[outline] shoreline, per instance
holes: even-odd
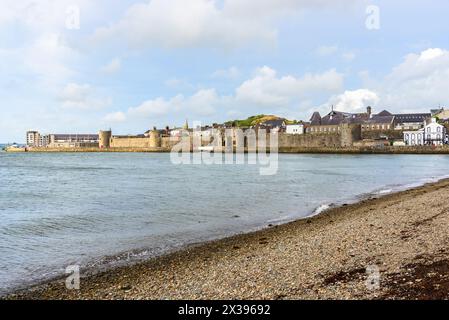
[[[404,147],[386,146],[381,148],[377,147],[294,147],[280,147],[278,152],[281,154],[411,154],[427,155],[436,154],[449,154],[449,147],[445,146],[438,147],[428,146],[410,147],[412,146]],[[93,148],[31,148],[29,149],[6,150],[7,153],[171,153],[171,148],[111,148],[107,149]],[[244,153],[248,153],[247,149]]]
[[[426,270],[434,267],[441,271],[449,267],[449,238],[446,234],[449,227],[449,201],[444,195],[449,189],[449,178],[432,182],[419,187],[362,200],[358,202],[329,209],[317,215],[248,233],[240,234],[226,238],[188,246],[180,250],[130,265],[118,267],[81,278],[81,291],[67,291],[61,278],[24,289],[3,297],[7,299],[199,299],[328,299],[351,298],[373,299],[430,298],[437,294],[449,298],[449,287],[436,283],[442,289],[432,293],[411,289],[407,291],[396,279],[404,279],[409,269]],[[367,291],[365,284],[366,267],[374,263],[380,270],[384,285],[379,290]],[[427,204],[425,197],[436,197],[437,192],[442,198],[439,205],[448,207],[435,215],[432,210],[413,212],[414,204]],[[395,230],[398,224],[405,226],[427,226],[434,219],[444,219],[429,233],[407,230]],[[376,234],[382,250],[395,251],[396,240],[408,250],[400,250],[394,255],[385,253],[373,244]],[[442,279],[420,279],[419,285],[441,280]],[[412,238],[421,239],[417,246],[409,246]],[[304,277],[308,280],[304,286],[304,281],[289,281]],[[298,262],[299,269],[291,265],[292,260]],[[391,229],[392,222],[395,228],[385,235],[385,229]],[[376,252],[370,257],[366,257],[366,251]],[[343,240],[349,237],[358,245]],[[384,211],[391,211],[396,216],[386,215]],[[392,256],[396,257],[390,263],[384,263]],[[438,233],[440,241],[433,239]],[[359,263],[363,255],[365,263]],[[317,256],[323,255],[326,251],[327,258]],[[442,274],[444,280],[449,274]],[[281,282],[288,286],[279,286]],[[263,269],[268,264],[268,270]],[[421,250],[423,246],[428,250]]]

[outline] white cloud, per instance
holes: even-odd
[[[186,101],[186,105],[189,110],[193,113],[202,116],[206,116],[213,115],[216,111],[216,107],[222,103],[223,98],[218,96],[215,89],[204,89],[200,90],[192,96]]]
[[[235,20],[227,16],[215,6],[214,1],[202,0],[193,0],[189,1],[179,0],[153,0],[147,3],[140,3],[132,5],[118,23],[110,27],[98,29],[94,36],[95,40],[104,38],[113,39],[118,36],[127,40],[132,47],[144,47],[154,45],[170,48],[174,48],[207,45],[217,45],[230,48],[235,45],[239,45],[251,39],[258,39],[264,42],[273,42],[275,37],[274,32],[261,26],[259,22],[253,22],[249,20]]]
[[[245,0],[226,0],[222,2],[217,0],[154,0],[144,3],[140,3],[131,5],[120,20],[115,24],[97,29],[93,37],[94,42],[104,39],[110,40],[119,39],[126,39],[131,46],[140,48],[151,46],[160,46],[168,48],[178,48],[198,46],[233,49],[239,46],[251,44],[273,45],[277,38],[277,30],[273,23],[276,19],[289,14],[294,14],[308,8],[328,6],[336,6],[335,1],[327,0],[316,1],[308,0]],[[345,4],[357,3],[355,0],[344,0]]]
[[[342,111],[352,112],[365,110],[367,106],[376,106],[379,101],[378,95],[374,92],[367,89],[359,89],[352,91],[346,91],[342,94],[335,96],[331,97],[329,101],[324,105],[322,105],[320,109],[325,110],[329,110],[333,104],[335,110]]]
[[[185,97],[182,95],[177,95],[169,99],[161,97],[151,100],[145,101],[137,107],[133,107],[128,110],[128,114],[133,117],[162,117],[167,115],[181,112],[192,115],[201,116],[208,116],[214,114],[216,111],[216,107],[221,103],[223,98],[218,96],[215,89],[202,89],[189,97]]]
[[[444,55],[444,54],[448,52],[438,48],[432,48],[424,51],[419,55],[418,61],[423,62],[435,59]]]
[[[391,72],[381,79],[372,79],[366,71],[359,73],[365,85],[364,89],[350,91],[346,91],[342,94],[332,96],[326,104],[320,107],[328,109],[333,104],[337,110],[354,111],[361,111],[368,105],[382,109],[386,108],[394,112],[427,112],[430,108],[434,108],[440,105],[447,105],[449,102],[449,77],[449,51],[438,48],[431,48],[418,53],[408,54],[401,63],[393,68]]]
[[[316,95],[334,93],[342,90],[343,84],[343,75],[336,72],[336,70],[332,69],[323,73],[315,74],[307,74],[300,78],[290,76],[277,77],[276,71],[266,66],[258,69],[255,76],[251,79],[244,82],[236,91],[236,98],[239,102],[253,104],[261,106],[274,107],[283,107],[287,106],[296,99],[308,99]]]
[[[85,84],[69,83],[63,89],[60,95],[60,98],[62,102],[62,107],[66,109],[76,109],[87,110],[100,109],[110,105],[112,103],[112,99],[108,97],[98,97],[95,92],[95,91],[89,84]]]
[[[153,100],[149,100],[145,101],[137,107],[133,107],[128,110],[129,115],[133,116],[144,117],[157,116],[161,116],[166,115],[171,112],[176,112],[180,110],[184,99],[184,95],[179,95],[167,100],[162,97],[157,98]]]
[[[416,110],[423,110],[435,107],[441,104],[447,104],[449,100],[449,60],[449,51],[437,48],[425,50],[418,54],[410,54],[405,57],[403,62],[392,70],[378,86],[377,89],[380,93],[382,103],[389,106],[395,107],[399,110],[415,111]]]
[[[111,75],[117,73],[121,68],[121,60],[118,58],[114,58],[106,65],[101,68],[101,71],[106,74]]]
[[[36,74],[39,78],[47,87],[51,87],[68,78],[76,74],[74,70],[67,65],[76,60],[78,56],[76,51],[66,44],[65,40],[60,34],[50,33],[40,35],[31,45],[18,52],[28,70]]]
[[[155,118],[160,119],[169,119],[175,116],[202,119],[207,118],[216,121],[217,114],[226,114],[231,117],[251,112],[259,112],[261,108],[268,109],[272,112],[289,112],[303,106],[305,102],[310,105],[313,98],[318,95],[334,93],[342,90],[343,76],[332,69],[323,73],[313,74],[307,74],[301,77],[287,76],[279,77],[274,69],[265,66],[257,69],[253,77],[237,87],[233,95],[219,95],[215,89],[202,89],[189,96],[185,96],[180,94],[170,98],[161,97],[145,101],[138,106],[129,108],[126,114],[126,119],[132,121],[148,121]]]

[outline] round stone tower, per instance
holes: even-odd
[[[343,123],[340,127],[340,137],[341,147],[352,147],[354,142],[362,140],[361,129],[361,125],[359,124],[355,124]]]
[[[150,135],[149,137],[150,141],[149,143],[151,148],[157,148],[161,147],[161,139],[159,131],[154,127],[153,130],[150,131]]]
[[[100,131],[99,134],[99,148],[103,149],[104,148],[110,148],[111,144],[112,132],[111,130],[107,131]]]

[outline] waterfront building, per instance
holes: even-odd
[[[306,129],[307,133],[337,133],[339,126],[344,123],[362,124],[362,131],[379,131],[402,130],[414,131],[423,128],[426,120],[431,118],[431,113],[425,113],[392,114],[390,111],[384,110],[377,114],[372,114],[372,107],[367,107],[366,113],[353,113],[337,111],[333,110],[328,114],[322,118],[319,112],[314,112],[310,120],[312,124]]]
[[[39,147],[40,141],[40,133],[37,131],[28,131],[26,134],[26,145],[29,147]]]
[[[431,118],[431,113],[409,113],[407,114],[395,114],[395,130],[405,130],[409,131],[418,130],[424,127],[425,122],[426,120]]]
[[[436,118],[432,118],[425,122],[424,128],[414,131],[404,131],[404,140],[405,144],[410,146],[431,145],[442,145],[448,143],[447,129],[442,125],[436,122]]]
[[[54,148],[66,148],[87,147],[91,147],[98,146],[99,140],[99,134],[49,134],[49,142],[48,146]]]
[[[340,130],[340,125],[344,123],[357,124],[362,124],[370,118],[371,114],[371,107],[367,107],[367,113],[353,113],[337,111],[333,110],[322,118],[319,112],[314,112],[310,120],[310,126],[306,130],[307,133],[311,133],[315,134],[320,133],[338,133]]]
[[[377,114],[372,115],[366,120],[362,123],[362,130],[365,131],[382,131],[393,130],[394,126],[395,118],[395,116],[386,110],[383,110],[383,111]]]
[[[189,136],[190,133],[188,129],[180,128],[175,128],[171,130],[170,131],[170,137],[178,137]]]
[[[292,124],[290,125],[286,125],[286,134],[290,134],[299,135],[304,134],[305,130],[305,128],[304,124]]]
[[[47,147],[49,145],[50,141],[50,136],[48,135],[40,135],[39,140],[39,147]]]

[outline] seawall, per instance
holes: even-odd
[[[306,153],[339,154],[449,154],[449,146],[437,147],[395,147],[391,146],[379,147],[303,147],[291,147],[279,146],[279,153],[288,153],[295,154]],[[108,153],[146,153],[166,153],[171,151],[171,148],[161,147],[159,148],[111,148],[107,149],[93,148],[30,148],[28,152],[54,153],[61,152],[71,153],[80,152],[91,153],[95,152]],[[247,152],[246,147],[244,152]]]

